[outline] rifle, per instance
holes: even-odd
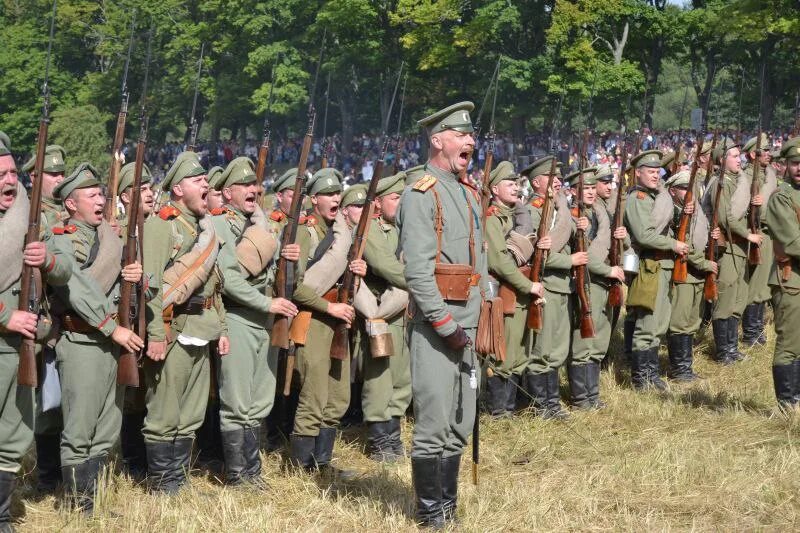
[[[152,41],[152,28],[149,33],[145,74],[141,98],[140,113],[140,130],[137,147],[133,182],[131,188],[131,200],[125,247],[123,253],[123,265],[127,266],[136,262],[141,248],[139,227],[143,214],[141,207],[141,187],[142,173],[147,142],[148,118],[146,112],[146,103]],[[123,349],[120,354],[118,363],[117,384],[135,387],[139,387],[139,377],[137,361],[137,354]],[[132,300],[136,285],[123,279],[121,283],[118,310],[118,317],[120,326],[130,329],[132,320]],[[137,295],[136,301],[137,305],[136,313],[141,315],[144,309],[137,306],[141,301]]]
[[[194,93],[193,102],[190,120],[190,131],[189,142],[187,146],[187,151],[195,152],[198,132],[198,123],[196,119],[196,107],[198,96],[202,70],[202,64],[204,53],[204,49],[205,43],[202,43],[199,61]]]
[[[131,20],[131,32],[121,88],[122,99],[117,121],[113,144],[112,154],[113,158],[111,164],[108,182],[108,193],[103,215],[106,221],[111,222],[116,221],[116,213],[118,193],[119,175],[123,157],[120,151],[124,138],[126,120],[128,111],[129,95],[127,84],[127,80],[134,40],[135,20],[135,10]]]
[[[699,164],[699,159],[702,151],[703,141],[703,135],[699,134],[696,141],[697,145],[692,167],[687,191],[684,198],[684,206],[691,205],[694,201],[694,196],[695,182]],[[688,256],[676,255],[674,262],[674,267],[672,275],[672,283],[685,283],[688,273]],[[684,209],[681,213],[676,239],[681,242],[687,242],[690,223],[692,218],[692,214],[687,214]]]
[[[719,204],[723,187],[723,181],[724,175],[721,169],[714,198],[712,213],[710,219],[708,241],[708,245],[706,253],[706,259],[710,261],[716,261],[718,243],[712,236],[712,232],[718,225],[718,216]],[[717,300],[718,295],[717,276],[714,272],[707,272],[705,277],[704,288],[704,299],[709,302],[713,302]],[[713,153],[717,141],[718,131],[715,131],[712,142],[709,159],[706,171],[709,178],[713,172]]]
[[[50,93],[49,88],[49,71],[55,24],[57,0],[54,0],[50,25],[50,30],[44,81],[42,88],[43,103],[37,140],[37,150],[34,171],[36,178],[32,183],[28,221],[28,227],[25,239],[25,245],[39,240],[41,210],[43,171],[47,142],[49,122]],[[18,383],[25,386],[36,387],[38,382],[36,358],[35,353],[35,340],[23,336],[19,354]],[[35,268],[22,263],[21,282],[18,304],[19,310],[26,310],[31,313],[38,314],[39,308],[39,291],[36,286]]]
[[[486,143],[487,147],[483,172],[481,203],[481,227],[485,229],[491,194],[489,184],[491,179],[490,174],[492,169],[496,135],[495,134],[495,116],[499,74],[500,59],[498,59],[493,79],[491,80],[489,89],[487,91],[492,89],[491,84],[494,83],[494,90],[492,107],[488,134],[486,136]]]
[[[395,156],[393,164],[393,173],[397,174],[400,170],[399,163],[402,154],[401,149],[401,130],[405,96],[405,92],[407,83],[408,73],[406,72],[404,79],[399,112],[397,132],[395,138],[396,139],[395,146]]]
[[[627,171],[627,160],[628,152],[625,140],[623,139],[623,146],[619,170],[617,187],[616,192],[616,201],[614,214],[612,218],[612,232],[622,225],[623,213],[622,205],[623,201],[623,190],[625,187],[625,175]],[[611,280],[609,289],[608,304],[613,308],[617,309],[621,307],[623,302],[623,293],[621,283],[617,280]],[[623,239],[613,239],[611,246],[609,257],[609,263],[611,267],[621,266],[622,262],[623,243]]]
[[[580,330],[582,338],[592,338],[596,335],[592,317],[590,294],[590,280],[587,265],[583,265],[574,267],[577,291],[580,308]],[[584,132],[583,146],[581,151],[577,190],[577,205],[578,217],[583,216],[584,211],[583,190],[584,185],[583,172],[586,162],[586,152],[588,147],[589,135],[588,127]],[[576,248],[577,252],[586,252],[587,250],[585,231],[581,229],[577,229],[576,236]]]
[[[353,261],[361,259],[369,230],[369,224],[372,213],[372,206],[376,196],[377,186],[382,176],[385,160],[390,138],[385,131],[381,134],[384,140],[380,155],[368,187],[364,204],[347,258],[347,266]],[[349,344],[348,325],[343,322],[338,322],[335,328],[330,350],[330,358],[344,360],[349,354]],[[337,302],[352,305],[357,288],[358,277],[347,267],[343,276],[342,282],[338,289]],[[404,60],[401,64],[385,123],[388,126],[404,66]]]
[[[322,157],[320,167],[323,168],[328,168],[328,155],[330,143],[327,134],[327,124],[329,101],[331,78],[331,71],[329,70],[327,78],[327,85],[325,93],[325,108],[323,122]]]
[[[265,115],[263,130],[263,139],[258,154],[258,158],[255,173],[256,171],[258,190],[257,195],[263,209],[263,200],[264,192],[263,183],[267,161],[269,153],[271,142],[270,113],[273,100],[273,92],[275,81],[275,72],[277,64],[278,56],[277,54],[274,62],[271,77],[271,83],[268,100],[268,103]]]
[[[766,62],[762,60],[761,83],[761,91],[759,103],[759,117],[755,151],[756,155],[753,162],[753,169],[750,195],[751,199],[759,194],[759,188],[758,177],[760,169],[761,142],[762,132],[762,114],[761,109],[763,101],[764,81]],[[761,230],[760,210],[759,206],[750,204],[748,219],[750,232],[754,234],[759,234]],[[753,243],[749,243],[749,248],[748,261],[750,265],[758,265],[762,262],[760,245]]]
[[[283,246],[296,243],[297,230],[303,203],[303,190],[305,186],[308,157],[313,139],[316,110],[314,104],[314,99],[327,33],[325,29],[322,41],[312,89],[309,94],[308,119],[308,124],[298,164],[298,170],[294,187],[287,223],[284,229],[281,241]],[[289,341],[289,321],[288,317],[276,314],[272,331],[271,345],[277,347],[288,350],[287,355],[284,388],[284,395],[289,397],[294,366],[294,355],[295,345]],[[275,283],[277,297],[292,300],[295,282],[295,263],[291,262],[280,256],[277,268]]]
[[[537,239],[545,238],[549,232],[553,211],[552,207],[553,193],[552,187],[556,171],[556,158],[554,154],[549,172],[548,183],[542,208],[542,214],[537,233]],[[526,320],[526,327],[533,330],[537,333],[541,333],[543,325],[543,304],[532,299],[528,312]],[[547,251],[536,246],[534,253],[529,278],[532,282],[541,283],[544,266],[547,256]]]

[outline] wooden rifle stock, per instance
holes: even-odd
[[[759,126],[755,148],[756,156],[753,161],[753,169],[750,195],[752,199],[760,193],[759,189],[758,179],[760,168],[761,143],[762,131]],[[749,229],[751,233],[756,234],[761,232],[760,207],[752,204],[749,207]],[[750,265],[760,265],[762,261],[760,245],[750,242],[749,246],[748,261]]]
[[[300,215],[303,201],[303,191],[306,179],[305,175],[307,167],[307,162],[313,138],[313,132],[316,113],[312,106],[309,112],[309,119],[308,128],[302,147],[289,215],[282,239],[282,246],[295,243]],[[292,299],[294,288],[294,263],[287,260],[281,256],[278,262],[275,285],[278,298]],[[289,324],[288,317],[281,315],[276,315],[272,331],[271,345],[285,349],[289,349]]]
[[[556,159],[554,155],[549,173],[548,182],[542,207],[542,213],[537,233],[537,240],[544,238],[549,232],[551,219],[553,211],[552,207],[553,195],[552,187],[556,170]],[[526,327],[533,330],[537,333],[541,332],[543,325],[543,305],[541,302],[537,303],[535,297],[532,297],[526,320]],[[547,256],[547,251],[536,246],[534,252],[529,279],[533,282],[541,283],[544,266]]]
[[[265,196],[265,192],[263,184],[267,161],[271,144],[269,132],[266,132],[258,153],[258,158],[255,172],[256,172],[258,190],[257,191],[258,202],[261,207],[264,208],[263,199]]]
[[[699,158],[702,151],[703,139],[703,135],[698,135],[697,144],[694,160],[692,166],[688,187],[684,199],[683,205],[685,206],[694,204],[694,194],[696,178],[699,165]],[[684,283],[688,275],[688,256],[676,255],[674,262],[674,267],[672,275],[672,283]],[[689,227],[693,216],[682,210],[676,237],[679,242],[687,242]]]
[[[615,210],[612,219],[612,225],[611,230],[612,234],[618,227],[622,226],[623,211],[622,207],[624,195],[623,191],[625,184],[625,174],[627,171],[627,149],[626,144],[623,140],[623,147],[618,176],[617,188],[615,192],[616,197]],[[613,308],[620,308],[623,303],[623,292],[621,282],[617,280],[611,280],[608,298],[608,304]],[[622,256],[623,240],[612,238],[609,259],[610,266],[615,267],[621,266],[622,260]]]
[[[581,338],[592,338],[596,335],[592,317],[590,294],[590,283],[587,264],[574,267],[577,292],[579,302],[580,324]],[[583,169],[586,161],[586,151],[588,147],[588,141],[589,131],[587,128],[584,133],[583,147],[581,151],[580,164],[581,168],[579,169],[577,191],[577,205],[578,217],[582,217],[584,213],[583,189],[584,189]],[[576,246],[577,252],[587,252],[585,231],[581,229],[577,229],[576,234]]]
[[[719,222],[718,218],[719,204],[723,187],[724,172],[721,170],[715,193],[712,212],[710,220],[706,259],[710,261],[716,261],[717,251],[717,241],[712,237],[712,233],[717,226]],[[717,274],[713,272],[707,272],[705,277],[704,286],[704,299],[709,302],[713,302],[717,300],[718,296]],[[717,140],[717,132],[715,131],[710,152],[709,159],[707,166],[707,175],[709,179],[713,171],[713,153]]]

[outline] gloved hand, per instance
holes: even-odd
[[[444,337],[443,338],[447,347],[453,350],[460,350],[471,344],[472,341],[460,325],[459,325],[453,333]]]

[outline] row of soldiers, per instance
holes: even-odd
[[[684,206],[690,173],[682,169],[661,183],[662,152],[646,151],[632,159],[633,179],[624,207],[623,225],[613,228],[614,190],[625,182],[608,167],[588,168],[566,179],[581,178],[584,212],[573,209],[552,156],[539,159],[517,174],[510,162],[501,162],[488,177],[492,206],[481,214],[481,196],[464,176],[474,144],[470,102],[462,102],[419,121],[431,140],[427,164],[380,180],[374,205],[367,205],[364,186],[342,190],[342,175],[330,167],[315,172],[305,186],[309,206],[294,243],[282,242],[299,170],[291,169],[274,183],[275,207],[270,213],[259,208],[259,187],[252,162],[244,157],[206,171],[193,151],[180,154],[160,185],[170,202],[154,213],[152,184],[145,166],[142,182],[142,260],[121,268],[123,218],[115,225],[103,219],[105,197],[98,172],[86,162],[64,178],[64,149],[48,146],[42,176],[43,220],[40,241],[22,246],[27,221],[26,194],[18,179],[8,137],[0,136],[0,209],[10,251],[0,292],[3,353],[3,433],[0,437],[0,520],[6,528],[16,472],[35,435],[40,482],[53,488],[62,478],[70,504],[90,514],[97,481],[122,428],[124,449],[138,434],[143,442],[142,462],[154,491],[173,494],[186,484],[195,434],[203,422],[214,373],[227,483],[262,489],[259,428],[283,393],[294,388],[297,398],[289,436],[290,459],[305,470],[330,470],[337,427],[351,400],[351,362],[356,361],[365,384],[362,395],[371,458],[391,461],[404,455],[400,423],[412,400],[415,416],[411,458],[418,521],[436,527],[455,517],[459,465],[476,416],[479,383],[485,374],[488,409],[500,417],[515,410],[518,391],[529,399],[535,413],[545,418],[565,418],[559,392],[559,370],[566,365],[572,406],[601,409],[599,377],[616,318],[607,298],[612,284],[626,280],[622,267],[609,265],[611,243],[622,241],[639,255],[639,269],[630,290],[625,325],[632,379],[635,388],[664,388],[657,355],[662,336],[667,335],[671,379],[692,381],[692,339],[702,321],[704,271],[719,274],[719,297],[712,314],[717,360],[726,364],[738,359],[738,321],[743,317],[746,342],[763,342],[763,303],[771,298],[776,319],[775,390],[783,405],[797,404],[800,394],[800,372],[791,320],[799,302],[800,139],[785,142],[780,154],[787,166],[782,184],[766,157],[749,150],[750,165],[763,165],[761,194],[751,197],[747,171],[740,172],[740,147],[727,139],[700,152],[715,159],[723,180],[718,229],[710,230],[704,207],[715,188],[715,176],[703,176],[693,202]],[[481,309],[494,280],[513,297],[503,321],[506,357],[478,357],[475,346]],[[116,308],[121,280],[138,284],[145,297],[146,339],[117,324]],[[39,339],[45,383],[36,391],[16,384],[16,353],[22,336]],[[45,305],[40,316],[15,309],[22,261],[41,271]],[[575,266],[588,268],[595,336],[583,338],[574,320]],[[142,388],[129,390],[115,382],[119,350],[142,351]],[[293,299],[275,297],[276,262],[281,257],[297,266]],[[374,209],[362,259],[347,260],[355,226],[365,208]],[[295,350],[285,354],[270,342],[273,321],[281,315],[292,319],[291,337]],[[336,301],[337,284],[347,268],[361,278],[353,305]],[[350,357],[331,358],[331,343],[340,322],[351,328]],[[526,270],[537,248],[548,251],[541,282],[532,281]],[[129,207],[134,166],[122,167],[118,192],[124,206]],[[525,316],[530,304],[543,304],[543,328],[537,334],[526,326]],[[690,275],[685,283],[670,283],[675,255],[688,258]],[[751,206],[760,206],[765,229],[754,236],[743,222]],[[675,239],[675,229],[682,212],[693,213],[694,225],[686,242]],[[715,259],[705,259],[706,235],[729,237]],[[763,263],[752,268],[746,264],[747,242],[761,245]],[[520,202],[520,174],[531,186],[533,197]],[[587,251],[574,251],[578,230],[588,235]],[[543,217],[551,221],[543,235],[536,234]],[[766,235],[776,243],[774,260]],[[56,378],[58,395],[46,386]]]

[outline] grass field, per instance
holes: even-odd
[[[707,379],[688,385],[673,385],[667,393],[635,393],[629,387],[627,373],[617,367],[602,375],[602,395],[609,407],[599,412],[574,413],[567,422],[538,420],[526,414],[507,420],[482,419],[480,483],[476,488],[470,481],[470,449],[462,461],[457,531],[602,530],[756,530],[795,531],[800,529],[800,414],[784,415],[776,412],[771,373],[772,336],[768,347],[749,351],[748,360],[724,369],[708,360],[706,342],[699,347],[695,369]],[[99,497],[97,518],[88,520],[60,509],[56,497],[34,498],[32,460],[26,462],[22,502],[15,500],[16,514],[25,513],[20,531],[415,531],[409,460],[388,466],[376,465],[363,456],[363,434],[356,430],[345,432],[337,442],[335,463],[364,472],[358,480],[344,483],[283,469],[279,454],[264,456],[264,476],[271,489],[264,493],[225,488],[209,473],[196,471],[190,488],[174,498],[151,496],[124,476],[114,475]],[[411,422],[404,429],[406,442],[410,436]]]

